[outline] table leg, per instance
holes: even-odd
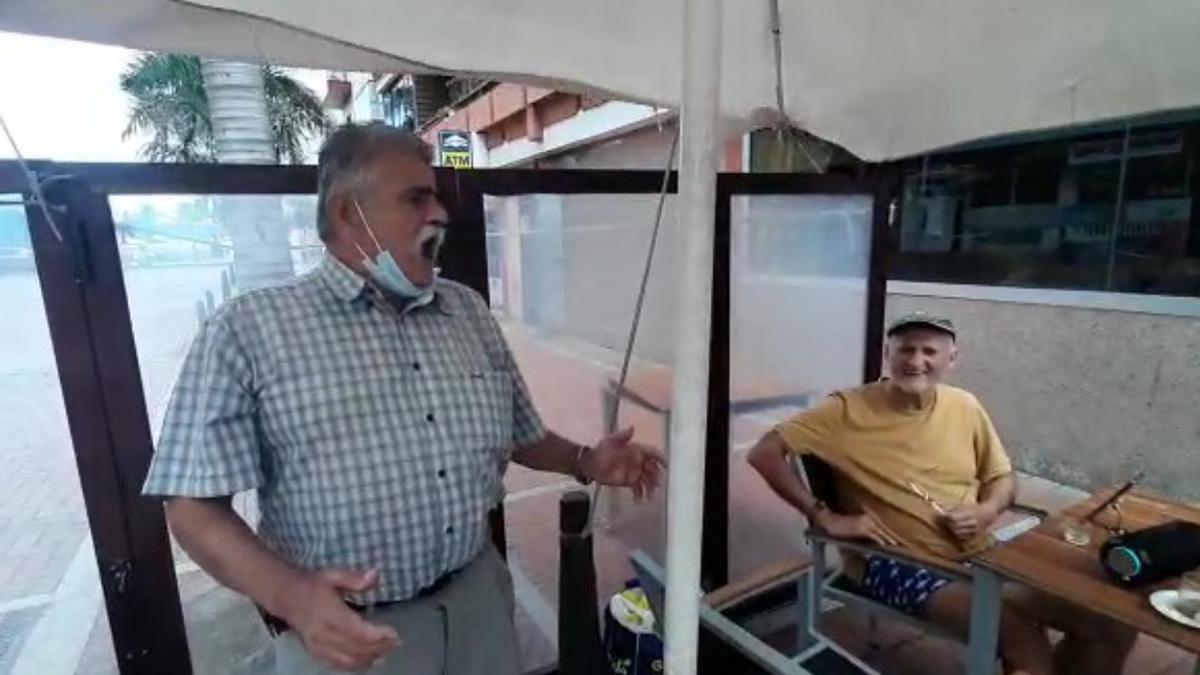
[[[981,567],[975,567],[973,574],[968,650],[967,675],[995,675],[999,634],[1002,597],[1000,578],[991,571]]]

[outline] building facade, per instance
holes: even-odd
[[[1145,468],[1150,485],[1181,497],[1200,497],[1200,318],[1200,114],[1173,114],[1001,139],[898,163],[904,177],[888,274],[888,314],[920,308],[947,313],[961,323],[964,357],[955,379],[982,397],[1021,467],[1085,489],[1123,480]],[[511,321],[604,350],[619,350],[624,344],[654,211],[653,198],[530,195],[490,199],[487,205],[493,296],[497,309]],[[815,226],[824,234],[801,237],[787,212],[810,207],[783,202],[753,211],[731,252],[735,279],[734,375],[771,363],[819,381],[836,381],[846,375],[805,370],[856,328],[827,320],[830,309],[854,307],[854,298],[839,298],[827,280],[856,275],[855,204],[827,205],[839,223]],[[676,125],[672,113],[651,107],[516,85],[484,83],[414,125],[436,147],[440,131],[464,131],[471,139],[471,165],[478,167],[662,169]],[[838,148],[798,133],[762,130],[728,145],[724,171],[854,170],[855,159]],[[668,366],[673,362],[676,270],[670,253],[677,237],[668,224],[653,275],[637,348],[639,358]],[[787,335],[809,335],[826,331],[831,339],[810,341],[802,352],[788,347]],[[816,269],[826,278],[820,293],[808,293]]]

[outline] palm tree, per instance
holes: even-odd
[[[304,85],[274,66],[258,66],[170,54],[144,53],[135,58],[120,76],[120,87],[131,99],[131,108],[123,139],[145,134],[151,136],[139,152],[146,160],[166,162],[216,162],[219,158],[220,134],[215,133],[212,116],[214,107],[221,107],[222,100],[212,101],[213,79],[233,80],[226,90],[238,98],[235,88],[242,87],[243,101],[248,84],[250,97],[255,97],[252,71],[261,71],[261,84],[257,86],[265,95],[267,119],[270,123],[271,155],[265,163],[301,163],[304,159],[303,141],[308,137],[321,134],[329,128],[329,121],[316,95]]]
[[[255,164],[298,163],[304,160],[303,141],[309,136],[323,133],[330,125],[321,104],[311,90],[274,67],[179,55],[149,53],[138,56],[121,75],[120,86],[132,99],[129,121],[123,135],[150,134],[140,153],[151,161],[180,162],[211,162]],[[244,290],[274,283],[293,276],[288,224],[278,200],[266,200],[260,196],[220,197],[219,209],[230,236],[234,255],[233,272],[239,288]]]

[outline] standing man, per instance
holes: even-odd
[[[222,583],[250,598],[284,626],[275,643],[277,673],[293,675],[349,670],[410,675],[508,675],[518,673],[511,579],[489,538],[488,513],[502,500],[503,477],[509,458],[528,467],[648,493],[659,484],[663,459],[657,451],[631,441],[632,429],[603,438],[592,448],[545,431],[502,334],[482,298],[462,285],[438,278],[435,265],[448,217],[437,196],[429,146],[412,134],[380,124],[339,128],[327,141],[319,156],[318,231],[328,251],[317,270],[282,286],[247,293],[227,303],[203,326],[182,367],[144,489],[145,494],[165,497],[168,522],[177,539],[199,565]],[[230,507],[233,494],[257,489],[262,519],[257,534]]]

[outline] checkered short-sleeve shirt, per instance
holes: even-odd
[[[362,601],[403,600],[476,557],[488,539],[487,514],[503,496],[502,478],[513,447],[538,442],[545,432],[502,333],[481,297],[464,286],[440,279],[433,303],[399,313],[355,273],[329,255],[316,270],[283,286],[255,291],[230,301],[204,325],[188,353],[171,398],[144,489],[145,495],[211,497],[258,489],[261,518],[258,535],[277,553],[301,568],[340,567],[381,570],[382,584]]]

